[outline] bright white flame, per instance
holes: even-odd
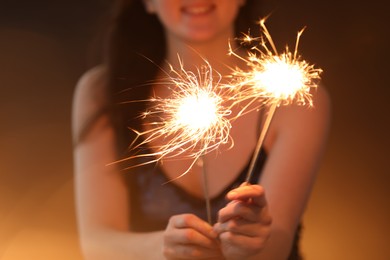
[[[237,104],[244,100],[260,100],[260,106],[267,104],[286,105],[293,103],[301,105],[307,104],[312,105],[312,96],[311,89],[316,88],[318,84],[322,70],[314,68],[314,65],[309,64],[298,55],[298,49],[299,39],[304,30],[299,31],[297,36],[295,48],[294,52],[290,52],[287,46],[285,51],[279,54],[273,41],[265,25],[265,18],[259,22],[263,35],[259,38],[252,38],[247,34],[242,40],[242,43],[251,44],[260,39],[260,43],[252,48],[247,57],[242,57],[237,54],[230,48],[230,53],[248,64],[249,70],[236,69],[233,74],[236,76],[237,84],[236,90]]]
[[[208,128],[215,124],[218,120],[217,115],[217,110],[215,98],[212,97],[205,92],[201,92],[194,96],[189,96],[184,98],[180,106],[176,115],[177,124],[195,131]]]
[[[279,99],[284,99],[293,98],[296,93],[301,90],[305,83],[301,67],[297,64],[291,63],[287,63],[278,57],[273,57],[276,59],[272,62],[268,60],[265,61],[264,67],[262,72],[254,73],[254,81],[257,88],[273,95],[274,98]]]

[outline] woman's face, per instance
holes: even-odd
[[[221,34],[233,33],[233,25],[239,9],[244,3],[245,0],[144,0],[148,12],[156,14],[164,26],[167,34],[189,42],[200,42],[209,40]]]

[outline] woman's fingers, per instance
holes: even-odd
[[[192,214],[173,215],[170,219],[167,227],[164,233],[164,245],[163,250],[164,256],[168,259],[213,259],[220,258],[222,254],[217,238],[217,234],[209,224]]]
[[[247,202],[256,205],[260,207],[264,207],[267,203],[266,201],[264,189],[259,185],[249,185],[245,183],[244,183],[239,187],[235,189],[234,189],[227,194],[227,199],[232,200],[238,200]]]
[[[227,198],[232,201],[219,211],[218,222],[214,225],[214,229],[219,235],[220,243],[224,256],[232,257],[232,259],[240,259],[250,255],[254,255],[262,250],[270,235],[272,218],[269,213],[264,191],[262,187],[258,185],[252,185],[244,184],[228,193]]]
[[[232,219],[243,219],[250,222],[258,222],[262,224],[266,225],[270,224],[272,220],[267,207],[267,202],[265,196],[264,190],[261,186],[257,185],[249,185],[245,183],[239,187],[231,191],[227,194],[227,198],[232,201],[219,211],[218,222],[223,223]]]
[[[272,220],[268,210],[267,206],[263,207],[259,207],[259,206],[240,201],[233,201],[219,211],[218,218],[218,222],[222,223],[228,221],[232,219],[243,219],[250,222],[258,222],[265,225],[271,224]]]
[[[271,218],[266,207],[261,208],[257,206],[247,207],[249,206],[245,206],[238,210],[238,216],[234,210],[231,210],[227,207],[220,211],[221,215],[220,219],[225,221],[221,222],[217,222],[214,226],[214,230],[219,234],[221,248],[223,255],[232,259],[246,259],[247,256],[254,255],[260,252],[264,247],[271,233]],[[253,213],[252,207],[257,208],[258,213]],[[237,204],[242,204],[239,201]]]
[[[207,237],[211,239],[216,239],[217,235],[214,231],[212,226],[203,220],[192,214],[184,214],[180,215],[177,215],[170,218],[168,226],[169,225],[170,225],[177,229],[192,229]]]
[[[250,221],[245,220],[241,218],[233,218],[228,221],[224,222],[218,222],[214,225],[214,229],[217,233],[230,232],[237,234],[246,235],[244,236],[254,237],[258,235],[260,231],[261,227],[258,223]]]
[[[211,239],[207,237],[193,229],[189,228],[185,228],[181,229],[175,229],[171,231],[170,231],[169,235],[165,237],[166,242],[170,243],[171,244],[176,244],[185,245],[187,244],[196,245],[200,247],[212,249],[216,247],[217,245],[216,240]]]
[[[241,218],[246,220],[249,221],[254,221],[252,222],[258,221],[259,215],[262,208],[259,207],[255,205],[251,205],[247,203],[240,201],[233,201],[219,211],[218,218],[218,222],[222,223],[231,219]]]
[[[176,247],[184,248],[188,246],[190,248],[202,248],[206,250],[218,248],[217,238],[217,234],[209,224],[194,215],[190,214],[184,214],[180,215],[176,215],[171,217],[168,224],[164,237],[165,243],[169,249],[176,251]]]

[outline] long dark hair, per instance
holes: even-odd
[[[146,12],[144,5],[142,0],[116,0],[113,5],[108,31],[105,51],[104,62],[107,66],[108,74],[108,84],[107,88],[109,97],[107,108],[103,110],[109,113],[117,132],[119,151],[125,151],[128,145],[134,137],[132,132],[128,128],[137,129],[141,125],[139,119],[140,113],[146,109],[146,102],[140,102],[123,104],[123,102],[131,100],[144,100],[149,97],[150,87],[147,83],[154,79],[158,70],[157,64],[162,64],[166,53],[166,48],[163,28],[157,17]],[[249,32],[254,36],[259,33],[259,28],[256,22],[262,17],[261,0],[246,0],[246,4],[241,8],[236,21],[235,28],[237,38],[243,36],[240,34]],[[86,129],[90,127],[86,125]]]

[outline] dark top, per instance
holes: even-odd
[[[137,167],[131,172],[126,174],[126,178],[129,183],[131,195],[131,226],[132,230],[142,232],[160,230],[165,229],[170,216],[185,213],[192,213],[207,221],[207,216],[205,200],[188,193],[173,181],[169,181],[162,169],[156,165],[148,164],[148,165]],[[218,211],[225,206],[227,202],[225,198],[226,193],[244,182],[249,165],[249,161],[248,164],[241,172],[234,181],[227,186],[220,194],[210,200],[213,223],[217,218]],[[257,183],[259,179],[262,167],[264,163],[266,155],[263,151],[259,157],[257,165],[256,174],[252,174],[251,183]]]
[[[207,216],[205,200],[195,197],[184,190],[173,181],[170,182],[160,167],[154,164],[148,164],[140,167],[136,167],[129,173],[124,174],[130,188],[131,214],[131,230],[137,232],[148,232],[162,230],[166,229],[170,216],[185,213],[191,213],[196,215],[206,221]],[[212,223],[217,219],[218,211],[225,206],[227,202],[225,198],[226,193],[232,189],[238,186],[245,181],[249,165],[249,160],[247,165],[233,182],[226,187],[222,192],[210,201],[212,213]],[[252,183],[257,183],[261,175],[261,171],[266,160],[266,154],[263,149],[256,164],[254,173],[250,181]],[[300,259],[298,252],[298,246],[299,232],[297,232],[291,255],[288,259]]]

